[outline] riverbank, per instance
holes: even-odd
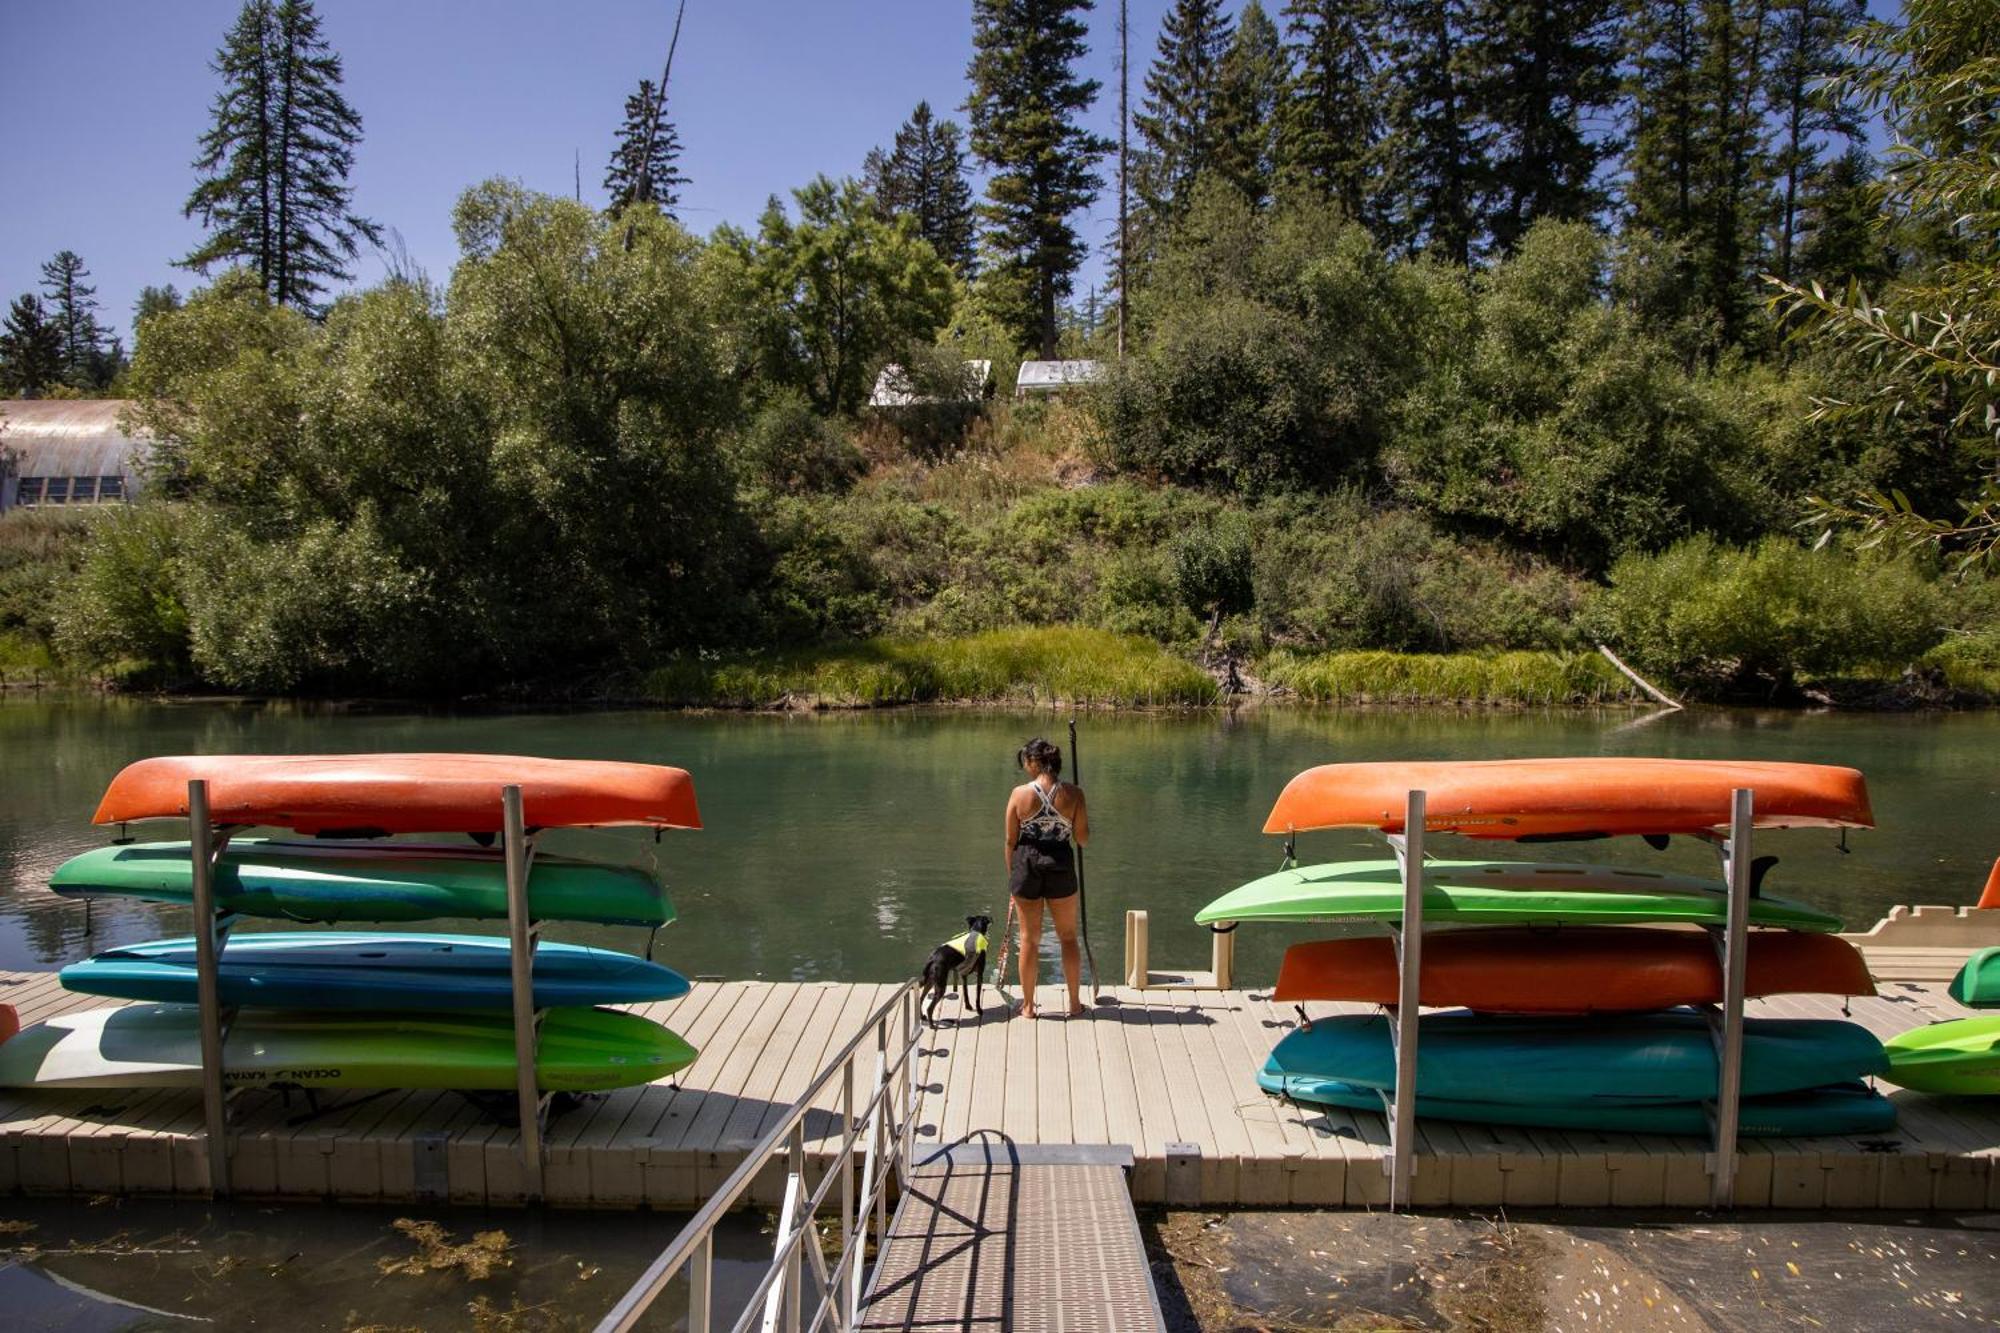
[[[1215,1333],[1246,1328],[1270,1330],[1409,1328],[1496,1333],[1614,1329],[1632,1333],[1789,1328],[1910,1328],[1938,1322],[1988,1324],[2000,1319],[2000,1234],[1989,1215],[1919,1214],[1899,1216],[1780,1213],[1756,1216],[1591,1213],[1485,1215],[1324,1212],[1189,1213],[1161,1211],[1141,1217],[1169,1333]]]

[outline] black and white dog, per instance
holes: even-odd
[[[921,985],[929,993],[924,1003],[924,1019],[934,1029],[937,1025],[933,1011],[955,979],[958,985],[960,1001],[976,1014],[983,1011],[983,988],[988,956],[987,932],[990,927],[990,916],[975,915],[966,917],[967,931],[937,946],[923,967]],[[977,1003],[968,992],[968,986],[976,982]]]

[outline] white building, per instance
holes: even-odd
[[[879,374],[868,403],[869,408],[889,409],[933,404],[942,400],[918,394],[901,365],[890,364],[884,366]],[[962,367],[964,382],[962,401],[976,402],[985,398],[992,375],[992,363],[989,359],[964,360]]]
[[[133,404],[127,400],[56,400],[0,400],[0,513],[19,507],[86,505],[129,501],[134,496],[146,443],[121,429],[117,419]]]
[[[1106,364],[1097,360],[1049,360],[1045,361],[1023,361],[1020,366],[1015,394],[1019,398],[1035,394],[1057,393],[1079,385],[1097,383],[1106,377]]]

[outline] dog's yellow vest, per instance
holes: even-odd
[[[969,931],[945,941],[944,946],[956,949],[968,960],[988,950],[988,937],[982,933]]]

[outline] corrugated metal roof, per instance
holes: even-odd
[[[147,446],[143,438],[126,434],[118,425],[119,416],[134,405],[130,400],[0,400],[0,447],[15,457],[15,471],[20,478],[132,475]]]
[[[900,365],[891,364],[882,367],[867,406],[875,408],[903,407],[939,400],[914,394]],[[965,401],[973,401],[983,396],[986,384],[992,377],[992,363],[989,358],[963,361],[967,382],[964,394]]]
[[[1033,391],[1051,391],[1075,385],[1093,383],[1103,379],[1106,372],[1104,363],[1097,360],[1080,359],[1073,360],[1025,361],[1021,364],[1017,380],[1017,393]]]

